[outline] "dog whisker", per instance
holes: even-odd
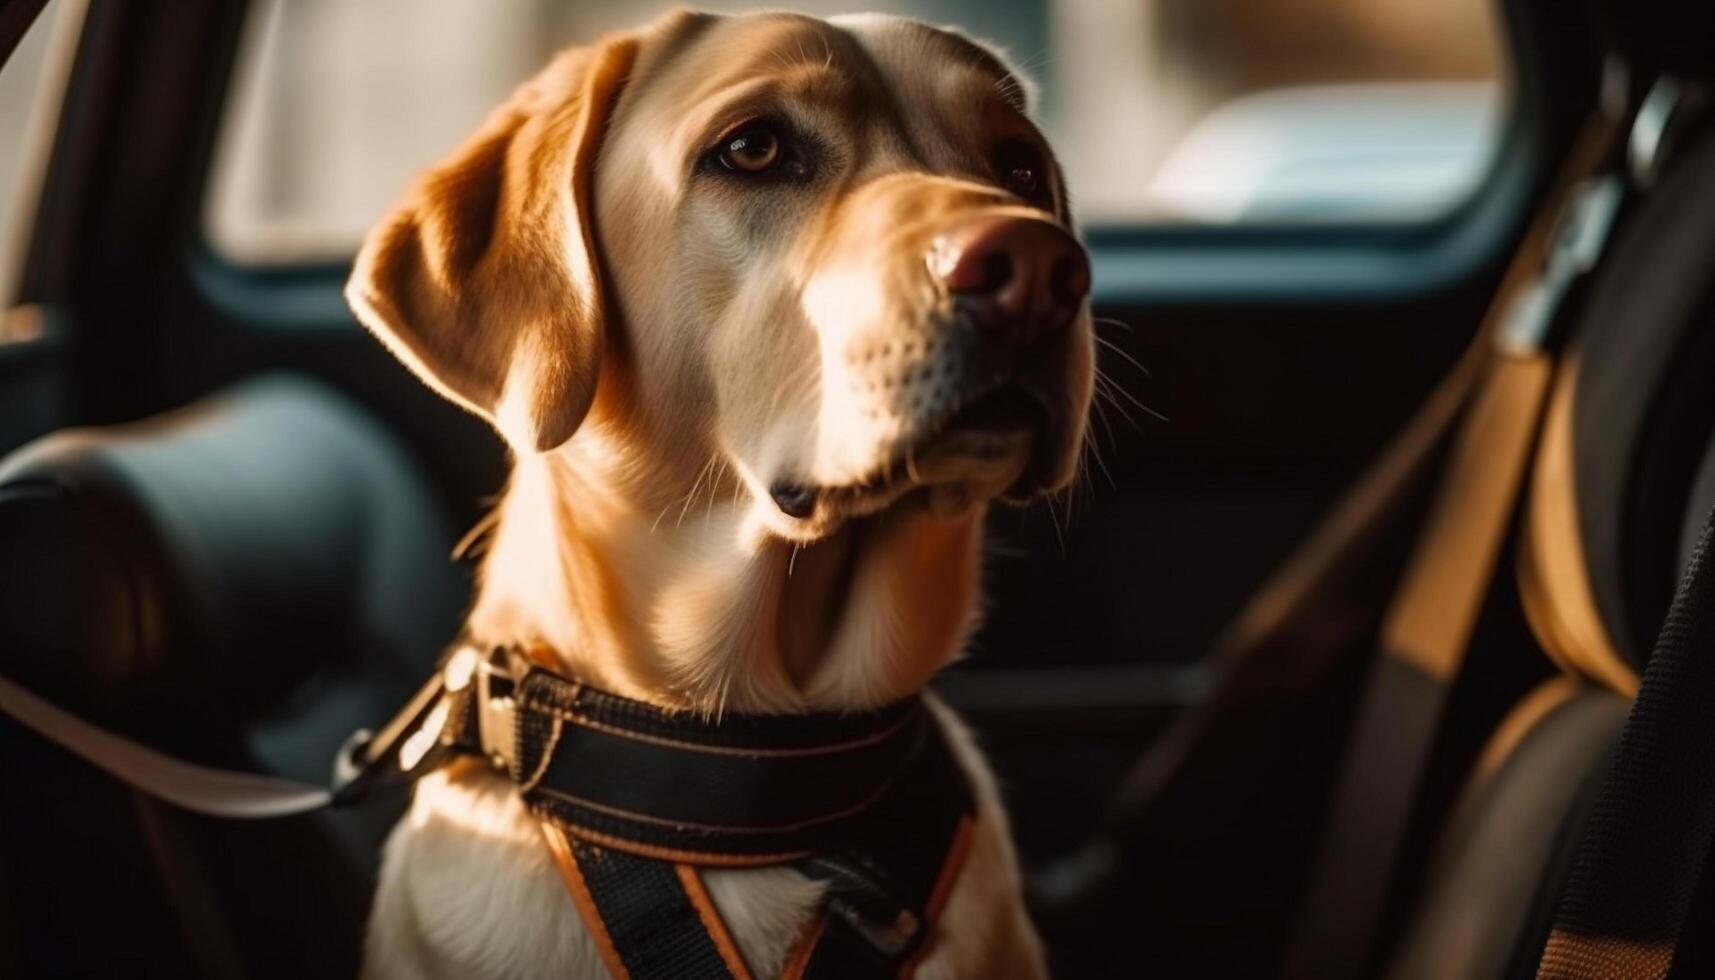
[[[1096,342],[1105,349],[1112,352],[1127,361],[1139,371],[1146,378],[1154,377],[1151,372],[1131,354],[1113,342],[1098,335],[1093,335]]]
[[[1095,404],[1111,406],[1135,430],[1141,429],[1137,421],[1117,398],[1113,391],[1114,383],[1098,367],[1094,377],[1097,400]]]
[[[1113,427],[1111,420],[1106,413],[1107,404],[1099,398],[1092,399],[1091,410],[1092,418],[1101,426],[1102,432],[1111,444],[1115,439]],[[1096,438],[1093,426],[1087,426],[1085,435],[1094,442]]]
[[[700,471],[690,490],[686,495],[675,526],[682,526],[683,520],[697,495],[704,480],[718,461],[712,456]]]
[[[1124,330],[1129,333],[1134,332],[1135,328],[1130,324],[1118,319],[1110,317],[1092,317],[1092,322],[1097,325],[1111,326],[1120,329]]]
[[[1085,453],[1093,460],[1101,471],[1111,487],[1117,489],[1117,484],[1101,453],[1098,438],[1092,429],[1087,428],[1085,433],[1084,442]],[[1086,477],[1089,472],[1088,467],[1080,467],[1080,477]]]
[[[1057,512],[1054,506],[1053,496],[1043,497],[1044,503],[1049,512],[1049,523],[1054,532],[1062,557],[1066,556],[1066,545]]]
[[[1069,532],[1071,528],[1071,522],[1076,501],[1076,480],[1065,489],[1055,494],[1050,495],[1050,499],[1057,496],[1061,498],[1065,503],[1062,532]],[[1062,549],[1064,552],[1064,544],[1062,540]]]
[[[499,509],[491,509],[482,516],[478,520],[454,546],[451,557],[455,561],[461,561],[469,557],[476,557],[485,552],[488,540],[499,523]]]
[[[1113,389],[1119,395],[1123,396],[1139,409],[1161,422],[1169,421],[1167,416],[1145,404],[1122,386],[1115,385]]]
[[[721,484],[726,478],[730,469],[723,461],[718,464],[714,477],[709,484],[707,502],[705,506],[705,520],[712,520],[712,510]]]

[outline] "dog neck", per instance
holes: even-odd
[[[468,625],[471,640],[484,645],[516,645],[546,657],[571,676],[617,694],[666,706],[706,711],[775,712],[871,708],[914,693],[961,650],[973,621],[979,582],[983,509],[947,521],[908,503],[848,524],[827,539],[803,546],[747,531],[746,512],[755,503],[732,475],[704,472],[700,485],[670,494],[646,495],[622,485],[612,464],[576,441],[554,452],[518,459],[480,570],[478,592]]]

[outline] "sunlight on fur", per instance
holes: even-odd
[[[463,641],[480,649],[511,647],[581,683],[669,709],[707,715],[861,710],[924,696],[978,793],[973,843],[917,977],[1040,977],[1045,964],[1024,910],[1000,801],[970,737],[924,686],[961,652],[978,616],[985,517],[992,502],[1026,503],[1066,489],[1077,471],[1094,377],[1087,257],[1072,235],[1067,195],[1050,147],[1024,113],[1024,83],[999,55],[959,35],[898,18],[718,17],[679,11],[646,28],[566,51],[413,185],[363,245],[347,293],[361,321],[432,388],[491,422],[514,452],[514,470],[493,518]],[[604,967],[510,781],[476,766],[429,776],[390,842],[371,921],[367,976],[600,975]],[[709,892],[753,970],[772,975],[818,909],[819,888],[791,869],[709,874]]]

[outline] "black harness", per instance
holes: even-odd
[[[782,977],[815,979],[908,976],[922,952],[963,860],[974,820],[972,791],[938,724],[920,697],[863,713],[775,716],[726,714],[717,720],[666,710],[583,686],[504,648],[484,655],[467,646],[456,651],[395,719],[373,737],[359,732],[338,797],[362,796],[380,779],[413,778],[458,757],[481,756],[508,774],[537,818],[580,914],[616,978],[751,978],[751,974],[701,881],[699,868],[789,866],[827,885],[822,912],[798,944]]]

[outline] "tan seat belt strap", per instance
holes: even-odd
[[[1286,960],[1285,976],[1307,980],[1337,980],[1367,973],[1421,776],[1437,733],[1446,695],[1460,669],[1521,495],[1521,484],[1536,441],[1541,411],[1553,372],[1553,357],[1541,346],[1570,280],[1583,273],[1578,257],[1593,227],[1598,251],[1621,200],[1600,173],[1609,167],[1619,141],[1618,113],[1601,112],[1586,125],[1556,186],[1529,228],[1477,339],[1493,346],[1482,368],[1426,522],[1382,625],[1380,652],[1372,667],[1348,743],[1349,747],[1310,873],[1297,931]]]

